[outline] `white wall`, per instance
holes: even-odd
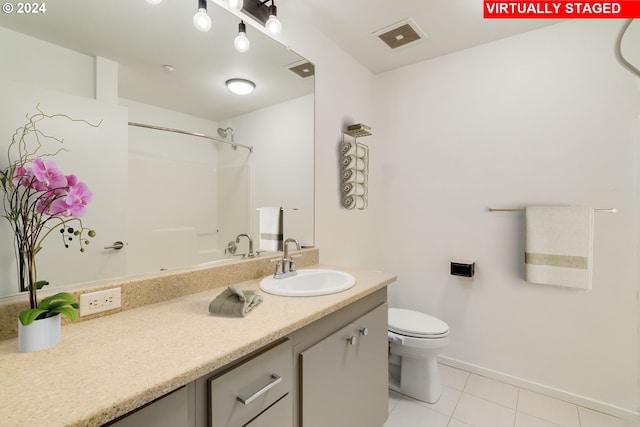
[[[377,234],[379,230],[379,217],[385,202],[380,195],[384,176],[380,173],[382,159],[379,149],[376,122],[374,124],[373,77],[370,72],[314,27],[314,15],[300,2],[289,0],[281,0],[278,11],[285,28],[282,41],[316,65],[315,90],[315,243],[321,250],[321,262],[329,264],[373,268],[380,266],[376,261],[380,241]],[[364,123],[372,126],[374,135],[361,140],[370,146],[369,207],[365,210],[346,210],[341,205],[340,171],[338,151],[342,133],[347,124]]]
[[[622,22],[580,20],[563,23],[376,76],[376,140],[383,148],[385,220],[377,226],[383,233],[379,268],[398,273],[398,284],[390,287],[390,305],[420,310],[441,318],[450,325],[451,343],[444,353],[447,358],[552,388],[612,407],[638,413],[640,398],[638,388],[638,215],[638,113],[640,109],[639,80],[617,64],[613,46]],[[618,209],[619,214],[596,214],[593,291],[588,292],[528,284],[523,279],[524,225],[523,213],[488,213],[487,207],[520,207],[536,204],[571,204]],[[447,273],[452,257],[477,261],[477,274],[473,280],[455,278]]]
[[[250,212],[251,230],[239,230],[239,232],[251,232],[256,239],[256,249],[259,230],[259,217],[257,207],[272,207],[296,208],[298,211],[285,211],[284,218],[285,238],[297,238],[302,245],[313,245],[314,198],[313,194],[314,178],[314,146],[313,142],[314,96],[308,95],[236,117],[224,122],[223,127],[230,126],[235,130],[235,140],[240,143],[254,147],[254,151],[248,157],[251,165],[252,197]]]

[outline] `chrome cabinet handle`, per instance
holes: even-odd
[[[124,243],[121,241],[116,241],[110,246],[105,246],[104,249],[112,249],[119,250],[123,248],[124,247]]]
[[[367,336],[369,331],[368,332],[368,328],[364,327],[359,330],[361,335],[363,336]]]
[[[282,381],[282,377],[276,374],[271,374],[271,381],[265,386],[248,397],[236,396],[237,400],[244,405],[247,405],[260,396],[265,393],[269,390],[274,387]]]
[[[354,336],[352,336],[346,339],[349,344],[353,346],[354,345],[357,343],[357,338]]]

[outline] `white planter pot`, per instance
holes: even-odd
[[[54,346],[61,341],[61,317],[59,313],[58,315],[47,318],[34,321],[31,325],[25,326],[18,320],[19,352],[32,352],[49,348]]]

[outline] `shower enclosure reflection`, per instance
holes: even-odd
[[[79,133],[73,128],[50,128],[50,134],[66,138],[69,150],[56,158],[60,166],[81,175],[95,195],[84,221],[99,233],[84,254],[61,250],[52,240],[38,255],[38,276],[49,280],[52,287],[138,275],[238,258],[224,252],[227,243],[242,233],[259,236],[258,207],[287,206],[299,208],[288,216],[285,232],[305,245],[313,245],[313,77],[301,78],[288,67],[306,60],[263,34],[252,34],[252,50],[241,55],[219,41],[232,40],[237,34],[237,18],[218,6],[210,10],[216,14],[215,32],[206,37],[192,32],[192,9],[182,2],[169,2],[153,10],[148,3],[113,0],[107,5],[97,0],[61,0],[41,20],[25,19],[14,14],[0,16],[0,54],[11,59],[0,70],[0,151],[4,149],[14,131],[38,103],[47,113],[59,113],[94,122],[105,120],[96,133]],[[16,270],[11,231],[7,224],[0,223],[0,296],[16,294]],[[255,79],[260,89],[240,101],[223,86],[226,78],[239,72]],[[216,137],[218,142],[181,134],[128,126],[132,122],[188,131]],[[168,53],[174,53],[182,66],[169,75],[160,65]],[[121,250],[105,249],[117,241],[125,242]],[[156,35],[148,38],[127,37],[127,33]],[[159,21],[166,23],[159,34],[156,27]],[[241,242],[237,253],[246,252]],[[208,54],[201,56],[205,44]],[[117,17],[128,16],[126,23]],[[135,43],[118,42],[123,38]]]

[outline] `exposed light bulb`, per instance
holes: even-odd
[[[241,10],[243,7],[243,0],[229,0],[229,7],[232,9],[237,10]]]
[[[239,33],[235,39],[234,40],[234,45],[237,51],[243,53],[248,51],[250,47],[250,42],[249,40],[244,33]]]
[[[276,6],[272,4],[270,7],[269,12],[270,15],[268,19],[265,24],[265,27],[270,34],[275,35],[280,34],[282,30],[282,26],[280,22],[277,18],[277,10]]]
[[[209,31],[212,25],[212,21],[208,15],[206,9],[201,8],[194,16],[193,22],[196,28],[200,31],[206,32]]]
[[[234,45],[237,51],[243,53],[249,50],[250,42],[246,35],[246,26],[242,20],[239,25],[239,29],[238,34],[234,40]]]
[[[193,19],[194,24],[197,29],[204,32],[209,31],[211,27],[212,23],[210,18],[207,13],[207,0],[198,0],[198,10]]]

